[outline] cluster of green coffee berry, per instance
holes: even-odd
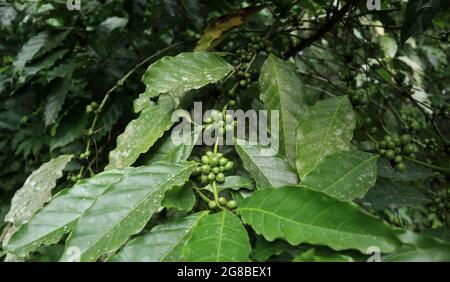
[[[450,210],[450,201],[446,200],[445,190],[441,190],[440,192],[436,193],[432,199],[433,206],[431,209],[432,212],[438,212],[439,214],[443,214],[447,211]]]
[[[439,148],[438,145],[437,140],[436,142],[435,138],[425,138],[423,141],[427,150],[427,151],[435,153],[438,149]]]
[[[232,200],[229,200],[229,201],[224,197],[219,197],[218,200],[218,204],[217,202],[212,200],[209,202],[208,203],[208,207],[212,210],[219,208],[219,206],[228,208],[229,209],[233,209],[237,207],[237,205],[236,201]]]
[[[94,100],[91,104],[87,105],[85,109],[86,113],[90,113],[96,111],[99,105],[98,105]]]
[[[252,36],[246,46],[243,47],[236,50],[236,54],[240,59],[243,62],[247,62],[251,61],[254,55],[258,52],[263,50],[267,53],[271,53],[273,51],[272,47],[273,45],[272,41],[256,36]],[[240,62],[235,62],[238,63]]]
[[[207,131],[218,130],[218,132],[219,136],[224,136],[222,135],[226,132],[233,131],[237,124],[232,115],[228,114],[224,114],[219,111],[215,110],[212,110],[210,114],[207,118],[204,119],[204,123],[208,125],[206,126],[205,130]]]
[[[349,98],[351,102],[354,106],[364,106],[368,104],[369,102],[369,94],[362,90],[356,90],[354,91],[350,91],[349,94]]]
[[[395,163],[396,169],[403,172],[406,168],[404,161],[404,157],[406,156],[408,157],[413,155],[417,151],[416,146],[412,143],[412,139],[410,135],[406,134],[399,136],[396,134],[392,135],[385,135],[382,141],[379,142],[378,147],[378,151],[379,153]]]
[[[232,171],[233,166],[233,162],[224,157],[222,153],[214,153],[210,151],[207,151],[206,154],[201,157],[201,165],[197,167],[193,174],[198,177],[198,181],[202,183],[213,182],[211,181],[216,181],[220,183],[224,182],[225,178],[224,172]]]

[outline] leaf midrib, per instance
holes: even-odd
[[[108,232],[104,232],[105,235],[103,235],[96,240],[94,242],[89,248],[85,250],[81,256],[89,251],[95,246],[96,246],[98,242],[104,239],[106,235],[107,234],[108,234],[118,226],[133,212],[137,209],[137,207],[141,206],[143,202],[147,200],[154,192],[158,191],[158,189],[174,179],[176,175],[177,176],[183,173],[184,173],[184,171],[189,169],[192,165],[185,167],[177,173],[168,178],[166,181],[162,182],[158,185],[157,185],[153,191],[148,194],[135,205],[135,208],[130,209],[122,218],[121,220],[120,220],[110,228],[106,230]],[[95,202],[91,206],[90,208],[94,206]],[[101,195],[100,196],[98,199],[100,199]]]

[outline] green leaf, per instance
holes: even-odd
[[[311,248],[311,249],[304,251],[300,252],[293,260],[293,262],[354,262],[353,258],[347,255],[342,254],[334,252],[334,251]]]
[[[250,172],[255,181],[258,188],[271,187],[277,187],[292,184],[297,185],[299,181],[298,177],[294,171],[289,165],[287,161],[278,155],[271,156],[268,154],[275,153],[274,150],[258,144],[254,145],[249,144],[247,141],[241,140],[235,140],[235,146],[236,150],[240,157],[246,170]]]
[[[134,163],[141,153],[147,152],[150,148],[163,134],[167,130],[171,127],[174,122],[171,117],[173,112],[175,109],[175,105],[170,97],[161,97],[156,105],[150,106],[140,113],[139,117],[128,124],[124,131],[117,139],[117,146],[109,155],[109,163],[105,169],[123,168],[131,165]]]
[[[22,47],[18,54],[16,59],[13,64],[15,71],[19,71],[23,69],[27,62],[33,59],[36,55],[43,47],[49,40],[50,36],[48,32],[41,32],[31,37]]]
[[[141,162],[148,165],[158,161],[176,162],[186,160],[188,159],[203,129],[199,126],[194,125],[194,128],[191,135],[187,134],[180,137],[178,137],[175,141],[172,132],[167,132],[166,136],[158,140],[158,142],[148,151]]]
[[[62,49],[64,50],[60,50],[50,53],[47,56],[37,59],[37,61],[25,67],[24,67],[18,80],[19,83],[25,83],[29,77],[33,76],[51,67],[69,51],[68,49]]]
[[[139,112],[148,106],[150,102],[148,98],[156,96],[162,93],[166,93],[173,97],[176,102],[181,96],[181,95],[189,90],[198,89],[210,83],[213,83],[221,79],[234,68],[221,57],[213,53],[203,52],[192,52],[194,53],[185,52],[174,57],[168,56],[164,57],[149,66],[142,79],[143,83],[147,86],[145,93],[141,94],[139,98],[135,100],[134,106],[135,112]]]
[[[374,188],[372,188],[361,201],[371,203],[374,208],[379,210],[388,209],[388,208],[392,209],[404,207],[420,207],[430,202],[429,198],[424,195],[419,189],[410,183],[398,182],[379,177]]]
[[[61,261],[96,261],[101,255],[113,252],[120,248],[128,239],[131,235],[136,234],[144,228],[151,216],[161,208],[161,202],[166,191],[176,186],[184,185],[196,165],[189,162],[182,162],[175,164],[159,162],[150,166],[137,168],[128,174],[126,178],[110,186],[106,192],[87,210],[83,213],[74,230],[66,241],[66,248]]]
[[[37,34],[29,38],[28,40],[22,47],[18,54],[16,59],[13,64],[14,70],[15,72],[23,70],[24,66],[33,59],[38,57],[59,45],[60,42],[65,39],[70,32],[70,30],[65,30],[55,34],[51,34],[45,31]]]
[[[240,203],[237,211],[245,223],[251,225],[257,234],[262,234],[269,242],[278,239],[283,239],[294,245],[305,243],[327,246],[335,250],[355,249],[365,253],[369,246],[378,246],[382,252],[391,252],[398,247],[399,242],[385,223],[378,219],[361,211],[355,204],[340,201],[320,192],[293,186],[287,186],[275,189],[270,188],[257,191]]]
[[[385,58],[389,59],[394,58],[397,52],[398,48],[397,44],[394,38],[391,37],[386,35],[383,35],[380,40],[380,45],[382,50],[383,50]]]
[[[353,132],[356,122],[351,103],[346,96],[340,96],[320,101],[308,109],[304,115],[300,120],[296,135],[296,156],[297,154],[296,166],[301,179],[302,179],[320,163],[323,158],[339,150],[348,150],[353,136]]]
[[[448,242],[426,236],[428,235],[413,233],[409,231],[399,231],[399,237],[405,244],[394,252],[382,258],[383,261],[388,262],[450,262],[450,245]]]
[[[294,65],[271,54],[264,63],[261,69],[261,74],[259,79],[260,91],[260,98],[264,103],[267,110],[276,110],[280,111],[280,141],[283,154],[287,159],[292,167],[295,167],[295,135],[298,122],[306,109],[306,104],[303,98],[302,93],[303,86],[301,80],[297,75]]]
[[[217,188],[218,192],[229,189],[236,190],[242,189],[242,188],[250,190],[254,190],[254,184],[252,180],[248,178],[240,176],[227,176],[226,178],[225,176],[225,181],[221,183],[217,183]],[[212,186],[209,183],[208,185],[202,188],[211,192],[213,192]]]
[[[192,231],[192,236],[187,242],[183,250],[183,256],[186,261],[199,262],[240,262],[249,261],[249,257],[251,249],[247,232],[238,217],[229,211],[224,210],[218,213],[205,217]]]
[[[49,95],[46,100],[44,114],[44,121],[46,126],[50,125],[50,124],[54,123],[58,116],[65,101],[66,95],[68,93],[69,87],[70,79],[62,79],[64,80],[57,81],[53,87]]]
[[[404,21],[402,25],[401,34],[401,42],[403,43],[410,37],[416,34],[421,33],[426,30],[426,29],[433,19],[438,13],[446,11],[450,7],[450,3],[446,0],[409,0],[405,10]]]
[[[42,244],[49,245],[58,242],[63,235],[73,229],[78,219],[95,201],[108,187],[118,182],[127,174],[134,170],[130,168],[125,170],[112,170],[101,173],[91,178],[82,180],[75,184],[72,188],[63,190],[54,196],[54,198],[41,210],[36,213],[29,222],[21,227],[14,235],[7,246],[7,251],[21,257],[25,256],[30,252],[34,250]]]
[[[375,155],[359,151],[339,151],[324,158],[315,169],[305,176],[302,185],[306,186],[310,189],[323,192],[337,199],[347,201],[351,201],[357,198],[362,198],[375,183],[377,176],[377,161],[378,155]]]
[[[120,262],[178,262],[182,260],[182,249],[187,240],[190,236],[193,228],[195,228],[200,221],[208,215],[207,210],[181,218],[177,219],[171,222],[159,225],[153,228],[151,231],[128,242],[122,250],[118,254],[111,258],[111,261]]]
[[[294,247],[287,243],[287,242],[280,240],[276,240],[272,242],[269,242],[262,237],[258,237],[256,241],[255,246],[252,252],[252,258],[253,258],[257,261],[263,262],[266,261],[273,256],[279,255],[285,252],[294,248]]]
[[[162,206],[168,208],[174,208],[178,210],[188,212],[193,209],[196,201],[196,198],[191,185],[187,184],[184,186],[174,187],[166,192],[163,199]]]
[[[29,176],[22,187],[15,193],[11,201],[11,207],[8,213],[5,217],[5,221],[13,223],[15,225],[21,225],[29,221],[36,212],[47,202],[51,199],[51,192],[56,185],[57,179],[61,177],[64,169],[69,161],[72,159],[73,155],[62,155],[47,162],[42,165]]]
[[[82,107],[78,107],[70,112],[64,119],[61,124],[58,128],[56,135],[51,139],[50,144],[50,150],[52,151],[58,148],[65,146],[70,143],[84,135],[87,126],[88,120],[88,115],[86,115]]]
[[[383,178],[388,178],[394,181],[404,181],[406,182],[423,180],[434,176],[433,172],[429,169],[422,166],[417,165],[409,161],[405,161],[406,167],[406,171],[399,171],[394,169],[387,158],[380,158],[378,161],[378,176],[385,177]]]

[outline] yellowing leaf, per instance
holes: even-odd
[[[223,34],[238,26],[242,25],[246,18],[251,15],[255,13],[260,11],[263,6],[256,7],[250,7],[243,9],[238,10],[228,14],[220,17],[206,27],[202,36],[195,47],[195,51],[204,51],[212,49],[219,42],[222,35]]]

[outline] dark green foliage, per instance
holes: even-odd
[[[384,261],[450,261],[450,187],[450,130],[449,5],[447,0],[384,1],[381,12],[369,11],[363,1],[325,1],[283,1],[261,0],[233,1],[169,0],[82,1],[81,11],[67,9],[65,1],[1,1],[0,6],[0,221],[1,259],[9,261],[365,261],[375,250]],[[248,143],[252,133],[251,126],[227,110],[277,110],[279,130],[269,121],[276,113],[258,111],[255,116],[269,120],[267,135],[277,139],[277,147],[262,142]],[[179,139],[173,137],[185,122],[195,129]],[[202,102],[203,111],[211,114],[199,118],[192,114],[196,102]],[[207,134],[214,140],[211,144],[200,143]],[[233,144],[220,143],[230,136]],[[260,126],[253,133],[264,132]]]

